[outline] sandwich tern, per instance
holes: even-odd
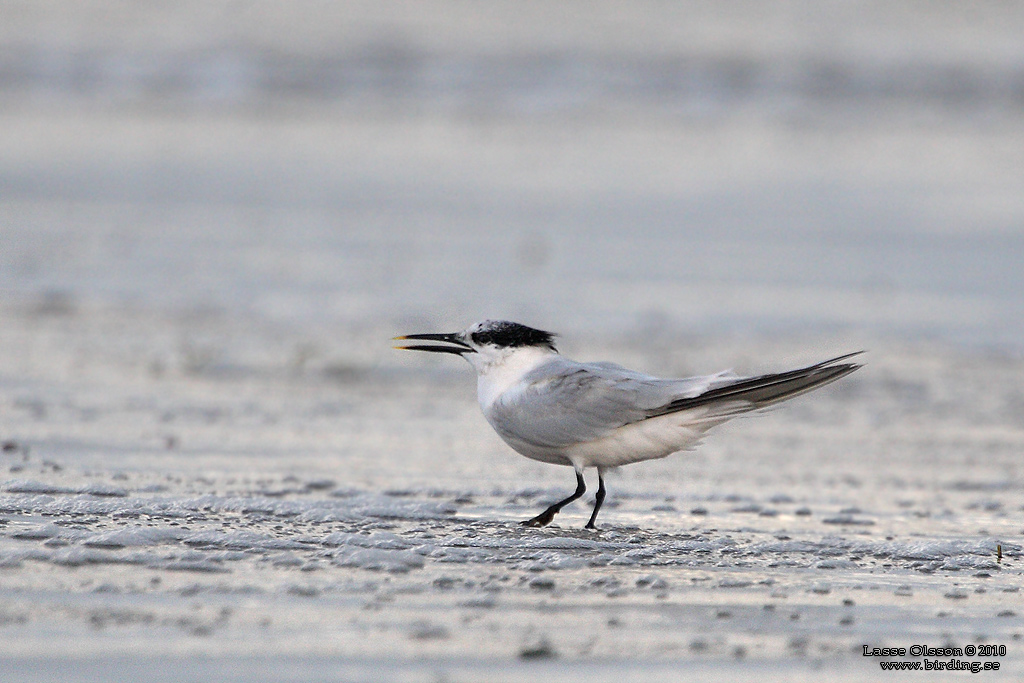
[[[463,357],[476,369],[478,400],[486,420],[509,446],[527,458],[574,468],[577,486],[573,493],[521,524],[536,527],[547,526],[561,509],[585,494],[584,469],[597,468],[599,485],[592,514],[585,527],[592,530],[606,494],[604,475],[608,469],[669,455],[695,447],[707,430],[733,417],[783,401],[842,378],[862,366],[844,361],[863,352],[850,353],[792,371],[745,377],[726,371],[711,375],[676,379],[656,378],[609,362],[581,363],[558,355],[553,334],[510,321],[486,320],[457,333],[435,333],[402,335],[395,340],[429,341],[434,343],[394,347],[400,349],[455,354]]]

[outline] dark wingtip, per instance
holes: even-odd
[[[762,408],[816,389],[845,377],[864,365],[857,363],[843,363],[839,362],[864,353],[863,350],[842,355],[813,365],[786,372],[763,375],[739,380],[732,384],[709,390],[697,396],[678,399],[649,413],[648,417],[656,417],[661,415],[712,403],[740,401],[750,404],[748,410]]]
[[[836,363],[861,355],[866,354],[867,350],[861,350],[844,354],[808,367],[807,369],[823,368],[821,367],[831,366]],[[847,365],[854,365],[858,368],[863,366],[863,364],[852,363]]]

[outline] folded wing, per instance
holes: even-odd
[[[660,379],[608,363],[581,363],[558,357],[530,372],[518,386],[504,394],[487,410],[487,418],[498,433],[517,450],[556,451],[571,445],[601,439],[620,427],[644,420],[701,407],[706,417],[724,417],[765,407],[832,382],[856,370],[861,365],[841,362],[857,354],[847,354],[824,362],[787,372],[742,378],[730,372],[707,376],[678,379]]]
[[[646,417],[650,418],[700,407],[720,405],[734,406],[731,410],[738,412],[760,409],[807,392],[837,380],[860,368],[861,364],[840,362],[864,352],[854,352],[813,365],[782,373],[769,374],[748,378],[739,378],[722,386],[712,387],[696,396],[681,396],[649,412]]]

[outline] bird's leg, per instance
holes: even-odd
[[[568,497],[550,506],[542,513],[520,524],[532,527],[542,527],[548,525],[553,519],[555,515],[566,505],[582,497],[586,489],[585,483],[582,471],[576,470],[577,487],[574,493]]]
[[[606,491],[603,476],[603,468],[598,468],[599,486],[596,496],[594,509],[588,522],[584,527],[588,529],[596,529],[595,522],[599,511],[605,499]]]

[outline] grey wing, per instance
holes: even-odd
[[[839,379],[861,367],[855,363],[840,363],[858,352],[792,371],[751,377],[740,377],[728,371],[708,376],[679,379],[661,379],[635,372],[610,363],[581,363],[559,358],[543,365],[526,375],[523,382],[501,396],[491,408],[488,419],[499,434],[514,447],[524,446],[528,449],[555,450],[571,445],[595,440],[624,425],[669,414],[700,409],[706,416],[723,418],[764,407],[806,392]]]
[[[618,427],[644,419],[674,401],[687,396],[696,396],[705,391],[717,376],[674,380],[660,379],[632,371],[610,363],[579,363],[559,357],[529,373],[518,387],[506,392],[491,407],[489,421],[506,440],[544,449],[558,449],[574,444],[599,439]]]
[[[721,415],[735,414],[765,407],[810,391],[835,381],[859,369],[862,364],[841,362],[864,352],[860,351],[846,354],[812,365],[785,372],[749,377],[728,376],[712,382],[697,395],[675,397],[670,403],[651,411],[649,418],[697,408],[703,408],[714,411]]]

